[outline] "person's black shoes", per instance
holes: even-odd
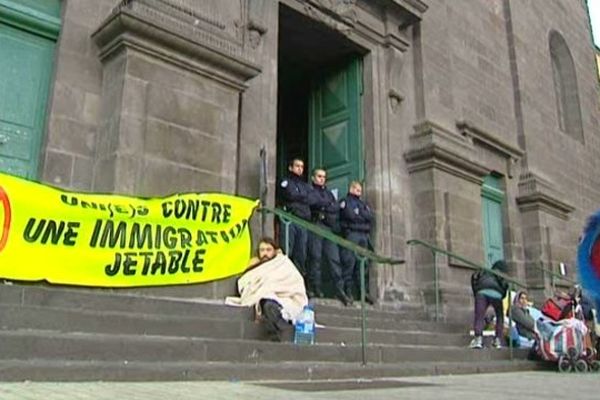
[[[373,297],[368,293],[365,296],[365,300],[367,304],[374,305],[375,303],[375,301]]]
[[[345,289],[345,294],[348,298],[352,300],[355,299],[354,293],[353,293],[352,289],[347,289],[346,291]]]
[[[282,318],[275,323],[267,323],[266,329],[268,340],[275,342],[288,342],[293,340],[294,329],[294,325],[293,325]]]
[[[367,304],[374,305],[376,302],[374,298],[368,293],[366,293],[365,296],[365,301]],[[349,289],[345,291],[346,297],[351,301],[356,297],[354,297],[352,289]],[[358,299],[360,302],[360,295]]]
[[[353,300],[349,297],[343,292],[338,292],[336,295],[337,298],[342,302],[344,306],[348,306],[353,304]]]

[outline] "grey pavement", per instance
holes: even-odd
[[[33,382],[13,383],[0,383],[0,400],[24,400],[41,399],[48,400],[67,399],[72,400],[111,399],[152,400],[175,399],[179,400],[206,399],[216,400],[245,398],[254,400],[297,399],[309,400],[314,399],[416,399],[423,400],[436,399],[485,400],[574,398],[581,400],[600,398],[600,374],[561,374],[554,372],[522,372],[512,373],[425,377],[354,381],[268,382],[146,382],[127,383],[121,382],[50,383]]]

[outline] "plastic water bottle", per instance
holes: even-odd
[[[305,344],[310,345],[314,344],[315,334],[315,325],[314,312],[311,305],[305,305],[296,322],[295,327],[294,344]]]

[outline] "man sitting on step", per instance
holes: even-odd
[[[251,259],[249,265],[243,275],[238,279],[237,286],[240,297],[227,297],[225,303],[229,305],[240,306],[255,306],[257,318],[264,323],[273,340],[280,341],[283,330],[291,328],[290,323],[293,323],[308,302],[303,277],[290,259],[280,251],[272,238],[262,238],[259,243],[256,256]]]

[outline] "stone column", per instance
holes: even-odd
[[[555,188],[550,182],[531,172],[524,172],[519,179],[519,195],[516,199],[521,216],[524,253],[524,278],[530,289],[531,295],[536,299],[538,303],[551,294],[551,275],[543,271],[540,267],[558,273],[558,265],[561,261],[568,265],[571,279],[575,279],[576,265],[576,256],[572,250],[578,244],[569,242],[573,240],[568,228],[570,215],[575,210],[573,206],[561,200]],[[558,280],[557,285],[564,284],[569,287],[568,283]]]
[[[240,94],[246,87],[245,81],[259,74],[260,68],[243,57],[241,38],[233,21],[222,19],[216,10],[205,10],[202,5],[189,9],[173,6],[169,1],[145,0],[133,0],[119,5],[92,35],[100,50],[100,55],[103,65],[103,78],[100,122],[93,185],[94,190],[142,195],[160,195],[181,191],[220,191],[234,193],[236,184],[236,170],[239,139],[238,115]],[[233,18],[236,11],[242,21],[247,12],[239,5],[237,10],[225,9],[223,15]]]
[[[100,123],[97,142],[93,186],[94,191],[152,196],[193,191],[236,193],[238,161],[240,149],[240,95],[248,86],[246,82],[260,73],[260,68],[245,56],[244,43],[247,15],[247,2],[188,2],[186,7],[172,0],[132,0],[122,2],[91,36],[98,46],[103,68]],[[192,297],[220,298],[235,292],[233,278],[207,284],[171,287],[135,289],[158,295]]]

